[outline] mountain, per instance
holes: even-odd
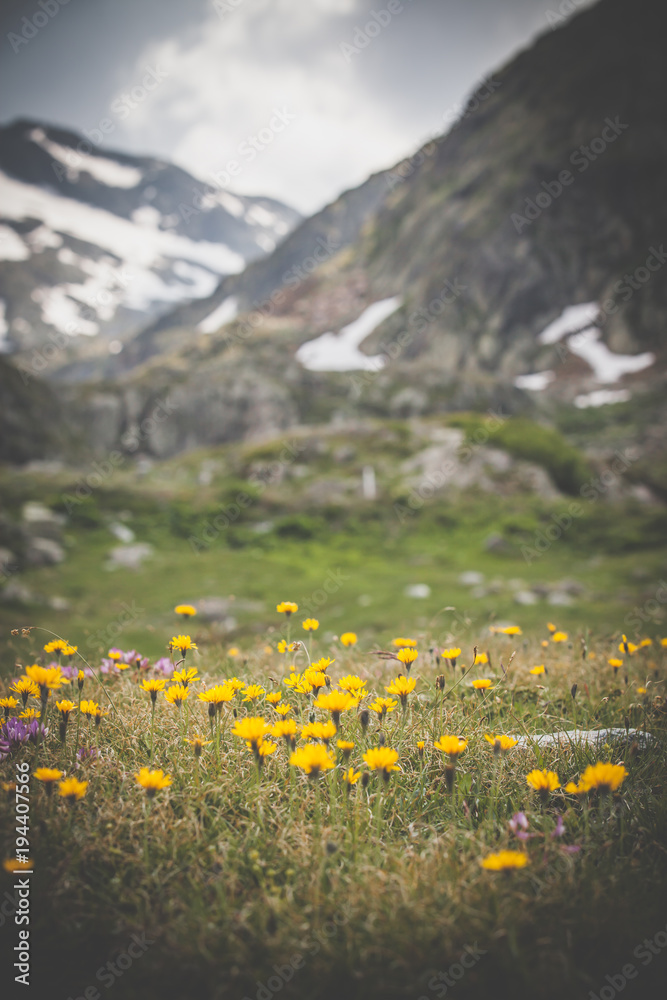
[[[47,374],[62,366],[72,352],[96,356],[120,350],[122,338],[182,301],[209,296],[223,276],[240,271],[250,262],[273,250],[302,218],[295,210],[270,198],[237,196],[213,183],[205,184],[167,161],[112,152],[101,146],[104,135],[90,133],[91,142],[72,132],[22,119],[0,129],[0,332],[5,350],[19,355],[19,361]]]
[[[141,333],[123,357],[110,361],[105,374],[124,377],[118,404],[119,427],[129,418],[123,392],[148,400],[155,386],[176,385],[181,404],[178,418],[160,448],[175,449],[281,428],[295,421],[318,421],[362,414],[417,415],[464,407],[502,407],[514,411],[574,404],[581,408],[624,400],[664,381],[664,331],[667,320],[667,196],[667,68],[661,45],[662,6],[655,0],[638,0],[629,19],[624,0],[603,0],[542,37],[477,88],[453,128],[393,169],[375,176],[296,228],[270,256],[225,279],[212,297],[178,309]]]

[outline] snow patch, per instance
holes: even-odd
[[[603,389],[587,394],[577,396],[574,401],[576,407],[581,409],[585,408],[594,407],[629,401],[631,395],[629,391],[625,389],[616,390]]]
[[[569,338],[567,343],[570,351],[587,362],[593,371],[597,381],[606,384],[617,382],[624,375],[640,371],[652,365],[656,359],[654,353],[648,352],[637,355],[622,355],[613,353],[600,339],[600,331],[595,327],[591,327]]]
[[[0,225],[0,260],[16,261],[27,260],[30,256],[30,251],[20,236],[11,227],[4,225]]]
[[[238,299],[234,296],[228,296],[209,314],[202,320],[197,325],[196,329],[201,333],[208,334],[215,332],[221,327],[235,319],[238,314]]]
[[[277,221],[277,217],[274,213],[259,205],[253,205],[245,214],[245,221],[253,225],[257,225],[272,229]]]
[[[40,288],[33,290],[32,299],[41,305],[42,319],[44,323],[52,326],[60,332],[70,335],[78,334],[90,336],[97,334],[99,330],[98,324],[91,320],[85,319],[80,315],[79,305],[70,294],[69,289],[73,286],[66,285],[47,288]]]
[[[53,248],[54,249],[61,247],[63,243],[62,237],[47,226],[41,225],[30,232],[26,234],[26,239],[35,253],[40,253],[47,249]]]
[[[357,319],[337,333],[328,332],[311,341],[304,343],[296,353],[296,358],[306,368],[313,371],[321,371],[378,370],[384,366],[385,360],[383,355],[367,356],[357,349],[361,344],[382,322],[400,308],[402,301],[400,295],[373,303]]]
[[[244,205],[238,198],[228,192],[223,191],[218,194],[218,200],[221,206],[230,214],[238,218],[244,215]]]
[[[258,246],[267,253],[271,253],[275,249],[276,241],[267,234],[263,232],[257,234],[255,237],[255,241]]]
[[[514,385],[518,388],[533,391],[540,391],[546,388],[556,377],[555,373],[551,370],[545,370],[545,371],[517,376],[514,381]]]
[[[0,353],[6,353],[10,351],[11,347],[7,339],[8,327],[6,319],[6,305],[5,301],[0,299]]]
[[[143,175],[139,169],[101,156],[94,156],[59,144],[48,138],[43,129],[35,128],[29,134],[30,140],[39,145],[56,160],[65,166],[67,179],[71,181],[77,181],[81,172],[87,173],[106,186],[129,189],[137,186],[141,181]]]
[[[143,205],[135,210],[132,214],[132,221],[141,226],[157,229],[162,221],[161,213],[153,206],[149,205]]]
[[[244,268],[243,257],[224,245],[192,240],[177,234],[139,226],[109,212],[16,180],[0,174],[0,215],[10,219],[40,218],[49,229],[58,233],[63,233],[107,250],[128,263],[141,267],[150,267],[162,262],[162,258],[182,259],[201,264],[220,274],[236,273]]]
[[[590,302],[566,307],[559,317],[542,330],[538,337],[539,342],[545,344],[554,344],[569,334],[577,332],[595,323],[599,316],[600,310],[596,302]]]

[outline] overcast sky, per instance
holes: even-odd
[[[0,121],[26,116],[79,130],[94,129],[104,117],[114,124],[100,147],[167,157],[200,177],[230,174],[229,188],[243,194],[270,194],[309,214],[377,169],[391,166],[441,129],[443,122],[479,81],[549,27],[548,11],[558,11],[560,0],[68,0],[43,0],[47,14],[36,0],[1,0]],[[151,69],[153,89],[142,94],[142,80]],[[570,0],[571,6],[584,7],[589,0]],[[227,169],[233,161],[239,165],[235,176]]]

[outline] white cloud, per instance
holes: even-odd
[[[159,150],[199,177],[223,171],[230,160],[240,162],[241,170],[228,184],[236,193],[274,196],[310,214],[346,188],[362,183],[370,173],[394,165],[443,128],[444,119],[486,75],[537,34],[549,28],[540,0],[514,0],[510,5],[491,0],[460,3],[455,0],[402,0],[402,11],[387,19],[388,0],[215,0],[203,21],[181,35],[149,43],[133,68],[136,79],[156,63],[169,76],[119,128],[118,138],[129,149]],[[296,117],[249,161],[240,151],[244,141],[269,126],[275,108],[284,108]],[[341,46],[360,41],[359,31],[374,20],[372,37],[346,58]],[[592,0],[579,0],[578,9]]]
[[[288,201],[306,213],[315,210],[343,188],[361,183],[372,170],[390,166],[407,153],[409,142],[384,93],[360,96],[354,63],[345,63],[339,44],[351,38],[356,22],[354,0],[244,0],[222,18],[212,12],[197,34],[182,42],[174,38],[148,46],[138,61],[136,69],[157,64],[169,75],[149,102],[136,109],[123,127],[135,146],[138,135],[149,145],[155,129],[155,146],[165,127],[173,134],[173,160],[203,179],[211,172],[224,171],[232,160],[240,163],[240,172],[229,180],[231,189],[243,194],[265,194]],[[244,142],[269,128],[276,108],[295,117],[251,155]],[[384,31],[400,31],[400,24],[390,24]]]

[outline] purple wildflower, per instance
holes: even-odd
[[[164,676],[170,676],[174,670],[174,665],[169,657],[160,657],[153,665],[153,670],[157,673],[161,674]]]
[[[509,827],[518,839],[522,841],[526,841],[538,835],[536,834],[527,832],[529,824],[525,813],[521,811],[516,813],[509,822]]]
[[[563,819],[561,815],[558,816],[555,829],[552,831],[551,836],[553,838],[559,837],[563,835],[565,831],[565,827]]]
[[[40,723],[38,719],[33,719],[28,726],[28,738],[32,743],[37,743],[37,738],[39,733],[41,743],[49,733],[49,728]]]
[[[23,721],[15,717],[11,717],[0,725],[0,740],[8,746],[8,753],[16,750],[27,742],[30,737],[28,728]]]

